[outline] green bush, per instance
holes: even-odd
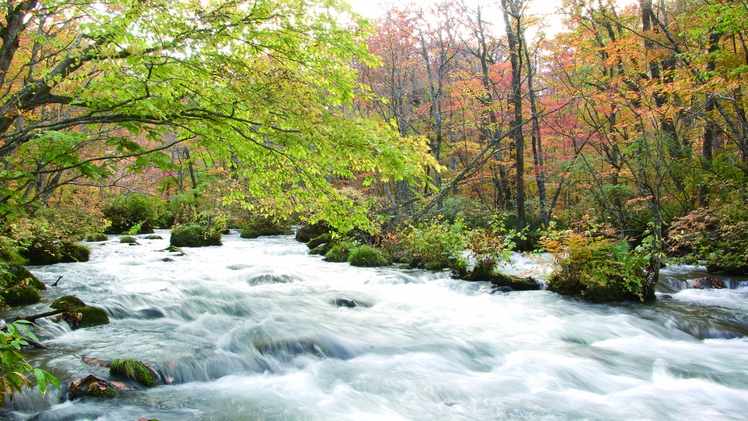
[[[389,260],[383,255],[381,251],[370,246],[362,245],[361,246],[355,247],[350,250],[348,261],[352,266],[365,267],[377,267],[386,266],[390,264]]]
[[[412,267],[426,268],[433,270],[456,266],[462,258],[462,254],[467,245],[467,237],[464,226],[458,221],[452,224],[442,223],[430,223],[408,228],[398,238],[386,237],[385,241],[394,242],[395,246],[386,246],[391,252],[397,261],[408,261]]]
[[[207,246],[222,245],[221,238],[221,233],[219,230],[218,232],[209,230],[204,226],[196,224],[191,224],[187,225],[182,225],[172,228],[170,242],[171,246],[178,247],[200,247]]]
[[[17,250],[25,259],[27,264],[34,265],[46,265],[64,262],[80,262],[87,261],[90,255],[90,250],[85,246],[78,244],[92,228],[97,229],[102,227],[94,224],[95,217],[89,221],[84,215],[79,215],[83,219],[79,221],[71,221],[66,217],[76,217],[77,213],[61,212],[50,209],[46,209],[37,213],[31,218],[21,218],[10,225],[10,235],[14,237]]]
[[[349,258],[350,254],[351,248],[353,248],[352,244],[348,242],[341,242],[334,245],[325,255],[324,260],[330,262],[347,262]]]
[[[90,234],[86,237],[86,241],[89,242],[99,242],[108,241],[109,237],[105,234],[101,233],[93,233],[95,234]]]
[[[104,205],[103,215],[112,223],[106,232],[110,234],[118,234],[127,233],[130,229],[139,224],[140,229],[134,234],[153,233],[153,228],[158,226],[161,215],[167,212],[166,202],[159,197],[148,196],[137,194],[126,195],[118,196],[110,200]]]
[[[717,209],[709,209],[703,208],[696,210],[674,222],[671,227],[668,237],[669,253],[688,262],[704,261],[709,272],[722,272],[735,275],[748,275],[748,215],[742,207],[732,206],[725,206]]]
[[[654,285],[650,285],[645,272],[645,267],[648,262],[644,247],[631,251],[627,242],[622,240],[617,241],[609,237],[592,235],[588,232],[569,231],[562,237],[563,251],[556,259],[558,266],[549,278],[547,289],[560,294],[577,297],[596,303],[623,301],[646,301],[654,299]]]

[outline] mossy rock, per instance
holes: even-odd
[[[107,241],[110,239],[109,238],[106,234],[102,233],[96,233],[92,234],[89,234],[86,239],[87,242],[100,242]]]
[[[318,237],[324,234],[331,232],[331,229],[327,223],[328,222],[319,222],[314,224],[309,225],[305,225],[298,229],[295,236],[296,241],[300,242],[307,243],[314,238]]]
[[[171,245],[165,249],[164,250],[164,251],[177,253],[179,252],[183,252],[183,251],[180,247],[176,247],[176,246]]]
[[[114,398],[117,394],[117,390],[108,382],[91,375],[90,375],[82,379],[69,383],[68,392],[68,398],[72,400],[89,397],[90,398]]]
[[[221,232],[210,232],[203,226],[196,224],[178,226],[171,230],[170,245],[177,247],[191,247],[216,246],[221,246]]]
[[[145,237],[144,238],[148,240],[159,240],[163,239],[163,237],[159,235],[155,235],[149,235]]]
[[[312,239],[306,243],[308,248],[313,249],[314,249],[324,244],[329,243],[332,241],[332,234],[330,233],[326,233]]]
[[[42,297],[38,289],[28,285],[14,285],[4,290],[0,291],[0,295],[4,298],[5,303],[12,306],[32,304],[40,301]]]
[[[493,272],[490,280],[493,285],[500,287],[506,286],[511,288],[516,291],[540,290],[541,287],[539,283],[532,278],[528,277],[526,278],[509,275],[498,272]]]
[[[136,238],[132,236],[122,236],[119,241],[120,243],[131,244],[137,244],[137,238]]]
[[[155,387],[158,382],[157,375],[153,369],[148,365],[140,361],[129,359],[116,359],[111,364],[109,368],[111,375],[117,377],[133,380],[145,387]]]
[[[334,245],[325,255],[324,260],[330,262],[347,262],[350,254],[351,244],[346,242],[342,242]]]
[[[83,328],[96,326],[98,325],[109,324],[109,318],[104,309],[99,307],[91,306],[86,306],[82,307],[74,308],[74,312],[79,314],[81,316],[80,327]]]
[[[90,257],[91,250],[87,246],[80,244],[74,243],[76,244],[66,244],[62,249],[61,259],[60,262],[63,263],[68,263],[85,262],[89,261]]]
[[[449,262],[445,260],[439,260],[441,261],[437,261],[425,262],[423,265],[424,268],[428,270],[437,271],[442,270],[449,267]]]
[[[309,253],[313,255],[320,255],[324,256],[331,250],[335,243],[331,242],[327,242],[320,245],[310,250]]]
[[[87,306],[84,302],[74,295],[69,295],[58,298],[50,305],[51,308],[61,310],[65,310],[69,311],[81,307],[85,307]]]
[[[46,285],[42,282],[37,279],[29,270],[22,266],[18,265],[9,265],[6,269],[12,276],[8,283],[8,286],[19,285],[19,284],[24,285],[24,284],[35,288],[38,290],[45,290],[47,289]]]
[[[293,235],[294,231],[287,227],[267,219],[259,219],[251,222],[241,229],[240,234],[240,238],[257,238],[261,236],[286,235]]]
[[[385,257],[381,251],[366,245],[361,245],[350,250],[348,261],[352,266],[363,267],[376,267],[387,266],[390,264],[389,260]]]

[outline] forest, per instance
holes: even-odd
[[[642,0],[624,7],[611,0],[562,0],[558,14],[564,22],[548,36],[549,24],[531,13],[531,0],[501,0],[477,4],[463,0],[441,0],[429,6],[398,4],[376,18],[359,17],[343,0],[80,1],[56,0],[6,0],[0,27],[0,272],[5,303],[24,304],[32,288],[18,271],[21,266],[87,261],[91,250],[81,241],[97,242],[109,235],[152,233],[154,228],[172,230],[172,248],[220,244],[221,233],[239,229],[246,238],[290,232],[327,260],[370,266],[398,264],[409,268],[450,269],[456,278],[516,286],[523,281],[495,271],[510,251],[557,253],[560,261],[546,288],[593,302],[651,301],[663,264],[699,262],[712,273],[748,275],[748,99],[742,89],[748,81],[748,4],[743,0]],[[32,383],[23,373],[30,369],[41,386],[56,379],[46,371],[32,368],[19,351],[29,334],[27,325],[13,323],[0,336],[2,355],[0,394],[10,397]]]

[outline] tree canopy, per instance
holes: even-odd
[[[0,213],[6,217],[48,197],[58,186],[108,180],[123,163],[132,170],[169,172],[172,162],[163,151],[179,143],[189,147],[202,159],[226,170],[225,199],[253,203],[252,198],[272,197],[290,212],[310,201],[354,224],[366,221],[348,214],[346,202],[324,178],[331,175],[350,176],[356,171],[366,171],[372,179],[424,179],[420,164],[428,161],[428,147],[417,139],[403,139],[386,124],[356,117],[350,112],[354,97],[367,95],[350,63],[376,63],[363,42],[371,28],[348,11],[348,6],[336,0],[309,2],[296,0],[140,1],[111,1],[7,0],[4,19],[0,27],[0,88],[3,92],[0,116],[0,158],[5,166],[0,173]]]

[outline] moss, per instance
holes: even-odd
[[[347,262],[350,254],[351,244],[347,242],[342,242],[334,245],[325,255],[324,260],[330,262]]]
[[[119,242],[121,243],[132,244],[137,244],[137,238],[130,236],[125,236],[121,237]]]
[[[314,238],[318,237],[322,235],[331,231],[329,225],[325,222],[320,222],[310,225],[305,225],[298,229],[295,236],[295,239],[300,242],[307,243]]]
[[[489,279],[493,285],[501,287],[504,286],[509,287],[516,291],[539,290],[541,285],[533,279],[528,277],[526,278],[509,275],[494,271]]]
[[[73,311],[81,315],[81,322],[80,327],[84,328],[89,327],[106,324],[109,324],[109,318],[105,311],[101,308],[92,306],[85,306],[83,307],[74,308],[76,309]]]
[[[159,235],[149,235],[145,237],[145,239],[150,240],[159,240],[163,239],[163,237]]]
[[[51,308],[61,310],[72,310],[76,308],[88,306],[85,303],[74,295],[68,295],[59,298],[53,302],[50,306]]]
[[[66,263],[85,262],[89,261],[90,257],[91,250],[87,246],[80,244],[74,243],[76,244],[66,244],[62,249],[61,262]]]
[[[110,383],[90,375],[85,378],[70,383],[68,389],[68,396],[70,400],[87,397],[100,398],[113,398],[117,395],[117,391]]]
[[[87,242],[99,242],[108,241],[109,237],[105,234],[101,233],[95,233],[93,234],[89,234],[86,239]]]
[[[293,235],[294,233],[291,229],[269,219],[261,218],[250,222],[243,227],[240,232],[240,238],[257,238],[261,236],[284,235]]]
[[[449,267],[449,262],[440,260],[439,261],[435,261],[427,262],[423,265],[424,268],[428,270],[442,270],[445,268]]]
[[[157,384],[157,380],[156,373],[146,364],[142,362],[130,359],[115,359],[110,366],[110,375],[133,380],[146,387],[155,387]]]
[[[218,245],[218,246],[222,245],[220,232],[209,232],[206,227],[196,224],[178,226],[171,230],[170,245],[177,247],[198,247]]]
[[[45,284],[38,280],[29,270],[22,266],[18,265],[10,265],[5,269],[12,275],[8,282],[8,286],[19,285],[27,285],[35,288],[39,290],[45,290],[47,289]]]
[[[334,245],[334,243],[333,242],[329,242],[320,245],[310,250],[309,253],[313,255],[325,255],[331,250]]]
[[[176,247],[176,246],[171,245],[165,249],[164,250],[164,251],[171,252],[183,252],[183,251],[180,247]]]
[[[23,305],[36,303],[41,300],[41,294],[38,289],[27,285],[15,285],[0,292],[0,296],[1,294],[7,304],[12,306],[19,305]]]
[[[377,267],[386,266],[390,264],[387,258],[383,255],[381,251],[366,245],[361,245],[363,246],[356,247],[350,250],[348,261],[352,266],[365,267]]]
[[[327,243],[329,243],[332,241],[332,237],[331,233],[326,233],[312,239],[307,242],[307,247],[311,249],[313,249]]]

